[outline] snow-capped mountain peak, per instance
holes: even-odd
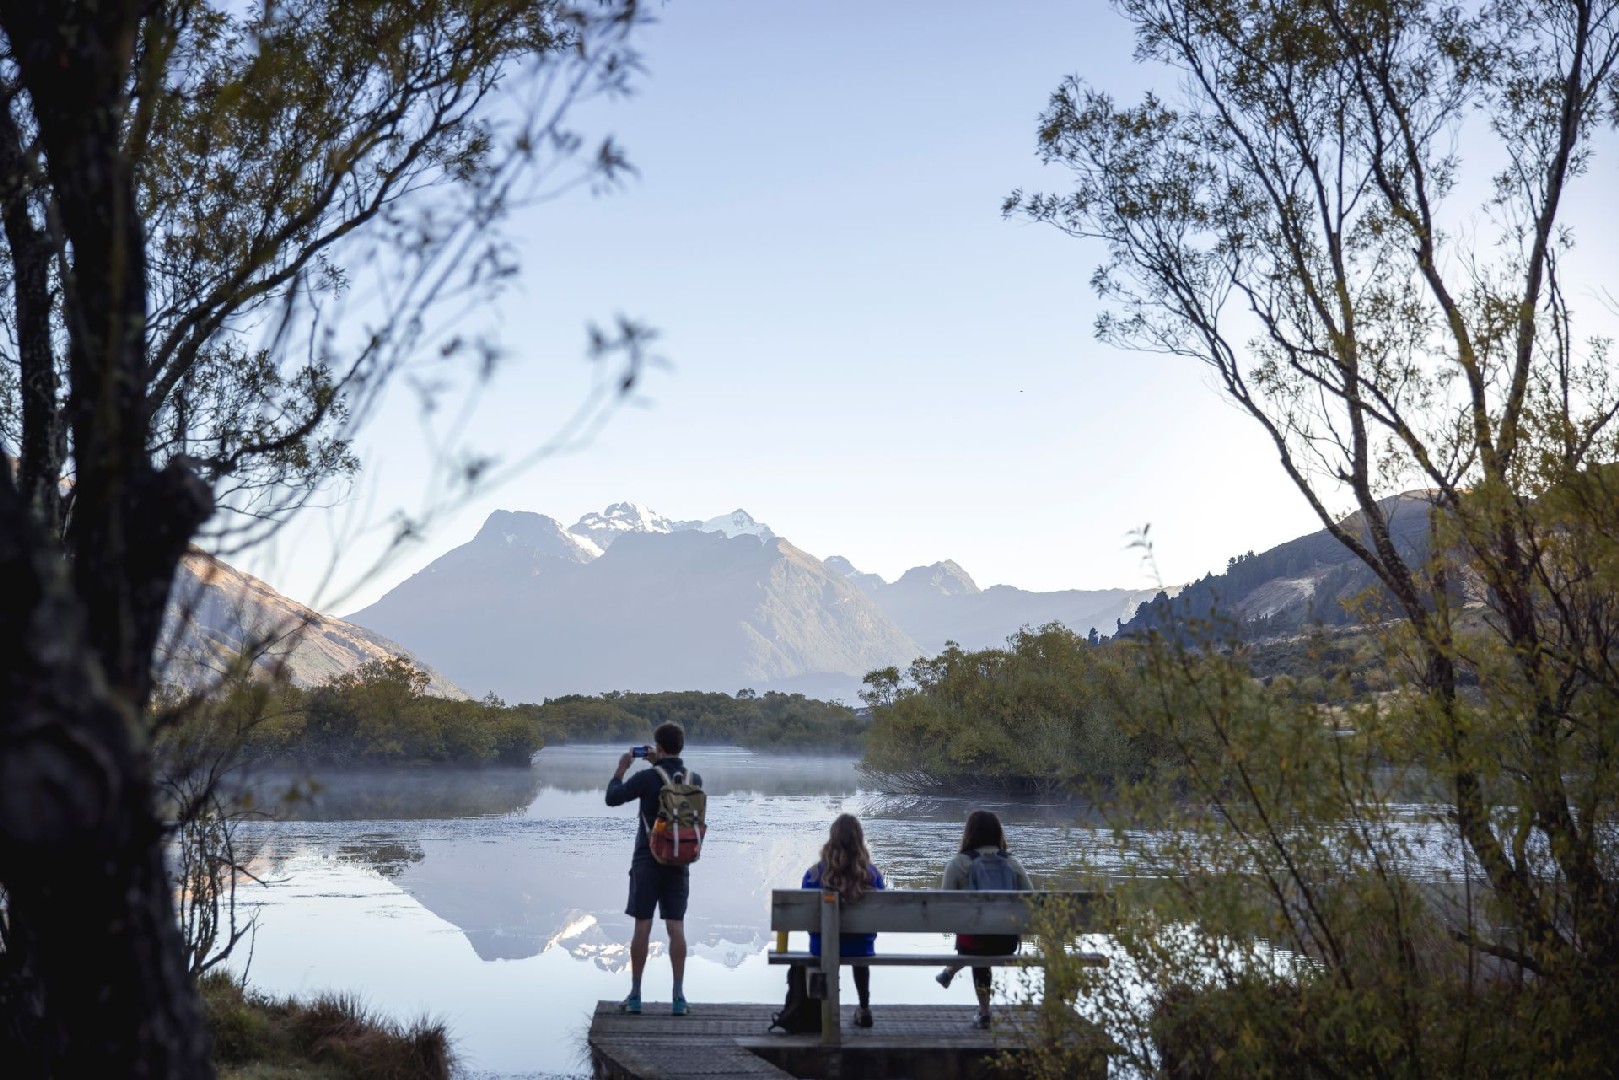
[[[670,533],[684,526],[689,527],[689,523],[677,523],[646,507],[632,502],[618,502],[607,506],[604,511],[586,513],[568,531],[585,538],[604,550],[619,537],[627,533]]]
[[[741,509],[703,521],[679,521],[671,519],[638,503],[618,502],[608,506],[601,512],[591,512],[584,515],[568,531],[603,550],[619,537],[628,533],[669,533],[687,531],[718,533],[730,538],[749,534],[767,542],[777,535],[767,526],[757,521],[746,511]]]
[[[765,541],[775,538],[776,534],[766,525],[757,521],[745,510],[738,509],[728,514],[719,516],[697,524],[694,527],[699,531],[720,533],[731,538],[742,535],[751,535]]]

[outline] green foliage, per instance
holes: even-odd
[[[395,764],[442,763],[526,765],[545,742],[533,718],[491,699],[479,702],[450,700],[426,694],[428,676],[403,659],[372,662],[303,696],[304,725],[295,743],[281,747],[283,754],[307,763],[340,764]]]
[[[735,695],[703,691],[613,692],[598,696],[570,695],[548,700],[542,705],[517,706],[535,716],[550,740],[557,742],[607,742],[644,740],[649,729],[667,721],[680,723],[686,730],[688,742],[804,752],[838,753],[858,750],[863,743],[868,725],[855,710],[843,705],[775,691],[759,694],[748,688]]]
[[[1083,1016],[1103,1023],[1131,1068],[1168,1077],[1500,1076],[1602,1076],[1619,1050],[1619,976],[1599,955],[1554,967],[1528,952],[1547,948],[1513,925],[1512,907],[1496,893],[1446,813],[1442,767],[1451,752],[1425,698],[1408,687],[1383,695],[1362,695],[1347,677],[1322,682],[1324,701],[1300,695],[1290,680],[1256,681],[1243,651],[1206,638],[1198,647],[1157,637],[1126,645],[1141,692],[1124,696],[1123,732],[1159,748],[1154,770],[1114,786],[1106,801],[1130,880],[1113,885],[1120,922],[1111,940],[1115,964],[1102,972],[1057,960],[1046,986],[1078,986]],[[1519,808],[1508,661],[1502,656],[1477,672],[1481,693],[1468,696],[1466,725],[1482,756],[1471,762],[1503,827],[1526,839],[1533,819]],[[1055,1077],[1082,1063],[1088,1026],[1073,1012],[1037,1049],[1035,1075]],[[1578,899],[1549,877],[1537,885],[1571,921],[1601,926],[1600,913],[1578,911]],[[1615,778],[1582,767],[1565,779],[1600,806]],[[1524,866],[1546,873],[1551,854],[1518,849]],[[1392,626],[1382,644],[1393,651],[1411,632]],[[1489,644],[1475,635],[1465,646],[1471,656],[1486,658]]]
[[[1151,768],[1156,752],[1151,740],[1128,735],[1120,712],[1125,695],[1135,692],[1128,655],[1115,645],[1095,645],[1057,623],[1016,634],[1005,648],[967,652],[952,643],[938,656],[914,661],[903,678],[893,667],[867,675],[865,696],[874,711],[864,767],[896,790],[1013,793],[1074,791],[1084,784],[1138,776]]]
[[[446,763],[477,765],[525,765],[545,743],[532,711],[509,708],[495,698],[481,702],[448,700],[425,693],[430,678],[403,657],[370,662],[319,687],[307,690],[253,680],[235,684],[209,700],[180,711],[162,744],[175,747],[166,757],[191,764],[171,770],[181,775],[203,760],[233,762],[238,759],[306,765],[392,765]]]

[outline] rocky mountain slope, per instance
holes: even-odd
[[[267,584],[201,552],[193,551],[184,558],[178,571],[159,658],[159,681],[198,689],[215,683],[245,650],[256,654],[255,666],[264,673],[280,663],[296,686],[315,686],[369,662],[410,654],[404,647],[365,628],[316,612],[281,595]],[[429,693],[458,700],[468,695],[439,672],[413,657],[430,676]]]

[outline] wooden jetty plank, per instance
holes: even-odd
[[[740,1080],[792,1080],[792,1076],[735,1042],[738,1036],[766,1034],[772,1013],[780,1007],[755,1004],[693,1004],[691,1016],[669,1016],[667,1003],[645,1002],[642,1015],[620,1014],[617,1002],[599,1001],[593,1017],[588,1040],[596,1076],[621,1080],[677,1080],[682,1077],[733,1078]]]
[[[676,1080],[681,1077],[751,1080],[785,1080],[792,1076],[755,1053],[799,1047],[811,1052],[820,1049],[818,1036],[769,1034],[770,1017],[779,1005],[693,1002],[691,1016],[670,1017],[667,1004],[646,1002],[644,1014],[632,1016],[617,1012],[617,1002],[599,1001],[590,1028],[589,1043],[597,1076],[621,1080]],[[1004,1047],[1015,1026],[1003,1012],[999,1029],[978,1030],[970,1023],[975,1010],[971,1005],[884,1005],[879,1001],[871,1006],[876,1023],[870,1030],[852,1027],[853,1007],[842,1010],[843,1051],[854,1053],[929,1050],[986,1055]]]

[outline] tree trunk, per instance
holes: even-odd
[[[207,1035],[197,997],[184,966],[159,835],[147,813],[146,839],[119,853],[85,847],[54,852],[12,877],[10,890],[11,944],[20,962],[12,973],[31,1007],[21,1030],[0,1033],[23,1041],[0,1047],[0,1054],[10,1063],[27,1063],[16,1075],[71,1078],[91,1077],[190,1078],[212,1076]],[[145,789],[129,792],[132,800],[145,798]]]
[[[144,719],[111,684],[86,632],[87,620],[53,533],[34,518],[9,476],[0,476],[0,595],[6,598],[8,618],[0,622],[0,881],[7,893],[7,925],[0,994],[8,1015],[0,1028],[0,1061],[32,1077],[211,1077],[212,1073],[200,1004],[186,970],[164,863],[164,834],[156,814],[142,734]]]

